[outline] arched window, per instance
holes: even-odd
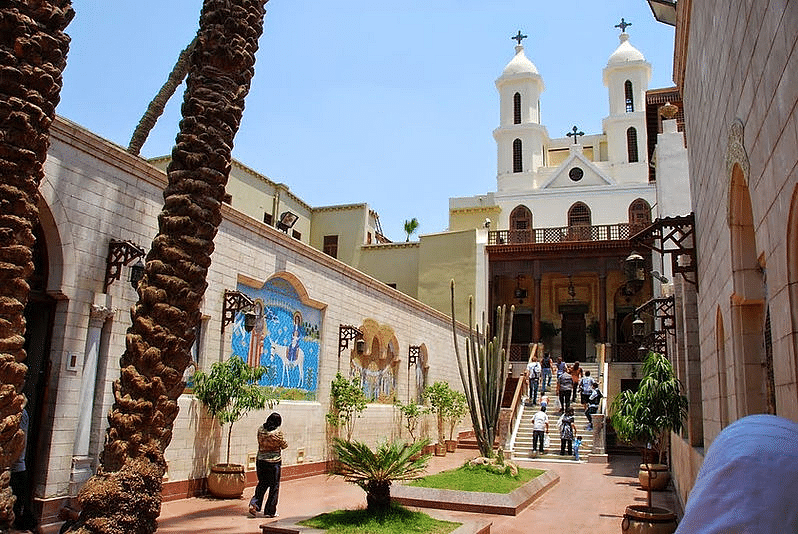
[[[638,153],[637,130],[633,127],[627,128],[627,140],[628,162],[631,163],[639,161]]]
[[[630,230],[632,234],[636,233],[650,225],[651,221],[651,208],[647,201],[643,199],[637,199],[631,203],[628,210]]]
[[[531,238],[532,220],[532,212],[525,206],[519,205],[510,213],[510,227],[509,238],[510,242],[520,242],[525,243],[532,242]]]
[[[521,95],[517,91],[514,95],[514,124],[521,124]]]
[[[633,88],[631,80],[627,80],[624,85],[625,95],[625,106],[626,112],[634,112],[634,103]]]
[[[568,212],[568,227],[567,239],[571,241],[587,241],[591,240],[591,212],[587,205],[581,202],[577,202],[571,206]]]
[[[591,226],[591,212],[587,205],[581,202],[577,202],[570,207],[568,214],[568,226]]]
[[[515,139],[513,142],[513,173],[523,172],[522,157],[522,141],[519,139]]]

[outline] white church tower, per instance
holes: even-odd
[[[538,168],[544,165],[544,144],[549,139],[545,127],[541,125],[540,108],[540,97],[544,89],[543,80],[534,64],[526,57],[521,40],[526,37],[519,31],[515,38],[518,42],[515,48],[515,55],[495,82],[500,96],[500,125],[493,132],[497,145],[498,157],[497,170],[497,183],[498,191],[516,191],[530,188],[534,174]]]
[[[640,51],[630,44],[629,37],[625,30],[628,25],[622,18],[621,25],[620,44],[610,57],[603,71],[603,83],[608,88],[609,100],[609,115],[603,121],[603,128],[607,138],[609,163],[614,166],[623,165],[623,170],[614,176],[619,183],[626,183],[647,180],[648,174],[645,96],[651,76],[651,66]]]

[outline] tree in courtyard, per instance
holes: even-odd
[[[0,4],[0,531],[6,532],[14,518],[13,511],[14,497],[9,487],[10,475],[8,470],[23,450],[24,434],[20,429],[21,413],[27,401],[22,391],[27,370],[24,346],[26,326],[24,316],[30,288],[27,281],[33,272],[34,227],[40,222],[37,206],[38,189],[44,175],[43,167],[49,144],[49,128],[55,117],[70,39],[63,31],[75,15],[69,0],[5,1]]]
[[[147,258],[144,276],[138,287],[139,299],[131,312],[132,324],[127,333],[125,351],[120,360],[121,376],[113,383],[114,404],[108,416],[109,425],[97,472],[85,485],[78,496],[82,509],[80,517],[68,532],[146,534],[155,532],[160,511],[162,480],[165,470],[164,451],[171,441],[173,424],[178,411],[177,400],[184,388],[183,372],[192,359],[189,352],[195,338],[215,238],[221,219],[221,208],[231,164],[231,152],[254,71],[255,54],[263,27],[266,0],[204,0],[197,37],[191,54],[179,132],[167,172],[168,180],[158,231]]]
[[[406,242],[409,242],[411,235],[416,232],[419,226],[419,221],[415,217],[410,220],[404,220],[404,231],[406,234]]]
[[[385,514],[391,507],[390,487],[392,482],[417,479],[424,474],[431,454],[419,455],[421,451],[430,441],[424,440],[410,443],[402,442],[386,442],[379,444],[374,451],[366,444],[355,441],[347,441],[335,438],[333,445],[334,451],[338,460],[335,474],[343,476],[346,481],[357,484],[366,492],[367,506],[368,510],[377,514]]]

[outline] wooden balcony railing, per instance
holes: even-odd
[[[488,237],[488,245],[573,242],[627,240],[638,231],[646,226],[632,226],[627,223],[620,223],[611,225],[581,226],[558,227],[552,228],[539,228],[520,230],[502,230],[490,231]]]

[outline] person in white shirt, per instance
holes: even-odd
[[[544,437],[548,430],[549,425],[548,421],[548,417],[546,413],[546,406],[541,406],[540,411],[536,413],[533,419],[533,449],[532,447],[533,454],[538,449],[541,455],[544,453]],[[538,446],[538,440],[539,442],[539,449]]]
[[[537,356],[533,356],[531,361],[527,364],[527,377],[529,381],[529,401],[531,405],[535,405],[537,400],[537,396],[541,372],[541,366],[538,361]]]

